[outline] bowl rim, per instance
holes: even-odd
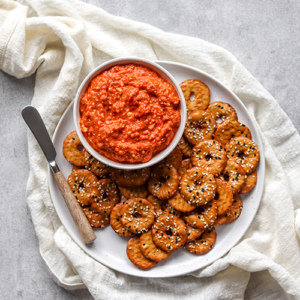
[[[98,66],[87,75],[80,85],[74,98],[73,115],[73,120],[77,134],[82,144],[87,151],[99,161],[111,167],[126,170],[134,170],[149,167],[159,162],[169,155],[177,145],[184,131],[186,122],[187,115],[186,102],[180,87],[173,76],[165,69],[156,63],[145,59],[134,57],[123,57],[110,60]],[[92,79],[99,75],[104,71],[118,64],[129,64],[131,63],[146,66],[156,72],[155,67],[157,69],[166,76],[167,81],[171,83],[175,89],[180,99],[179,105],[180,115],[180,125],[171,143],[164,150],[160,152],[145,163],[130,164],[113,161],[100,154],[92,148],[83,135],[80,129],[79,120],[80,120],[79,109],[79,105],[82,95],[88,87]],[[162,77],[160,73],[158,75]]]

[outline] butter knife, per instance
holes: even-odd
[[[32,132],[39,144],[50,166],[50,168],[60,190],[79,232],[82,239],[85,244],[89,244],[97,238],[94,232],[81,207],[75,197],[64,176],[58,167],[55,161],[56,151],[52,142],[50,138],[49,134],[39,113],[36,108],[30,106],[26,106],[22,111],[22,116],[28,126]]]

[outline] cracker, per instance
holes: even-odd
[[[75,165],[73,165],[72,168],[72,172],[76,170],[83,169],[85,168],[83,167],[79,167]]]
[[[226,222],[223,224],[227,224],[231,223],[237,219],[238,219],[242,211],[243,205],[242,200],[240,196],[236,194],[233,199],[233,203],[230,209],[226,212],[227,216]]]
[[[180,180],[182,176],[190,167],[191,169],[190,164],[190,159],[185,159],[187,160],[183,160],[180,167],[179,166],[178,173]]]
[[[181,217],[182,213],[179,211],[170,206],[169,203],[162,203],[161,205],[163,212],[163,214],[174,215],[174,216]]]
[[[148,194],[147,185],[145,184],[140,186],[134,187],[123,187],[119,186],[119,189],[123,196],[128,199],[133,198],[139,197],[146,198]]]
[[[196,228],[189,226],[187,226],[187,237],[186,242],[189,242],[194,240],[200,236],[204,231],[204,229]]]
[[[223,145],[218,142],[213,140],[206,140],[197,144],[193,149],[191,156],[191,162],[194,167],[198,167],[203,168],[215,176],[219,175],[226,166],[227,160],[226,152]]]
[[[92,208],[83,208],[83,210],[91,226],[95,228],[103,228],[109,224],[110,223],[110,219],[109,216],[102,215],[98,213],[93,211]]]
[[[123,237],[131,237],[135,235],[135,233],[133,233],[124,228],[123,224],[121,223],[120,219],[122,215],[120,213],[121,208],[122,208],[125,201],[121,203],[119,203],[113,207],[110,217],[110,224],[113,230],[119,235]]]
[[[188,113],[189,112],[197,110],[205,110],[208,106],[210,99],[210,91],[207,85],[201,81],[196,79],[192,79],[184,81],[180,85],[181,89],[185,98]],[[193,100],[192,97],[194,94],[195,98]]]
[[[127,248],[127,255],[130,261],[136,266],[141,269],[148,269],[156,265],[158,263],[157,262],[150,260],[144,256],[140,249],[140,236],[137,236],[132,238],[128,241]]]
[[[206,111],[209,112],[216,121],[216,126],[217,128],[226,122],[233,121],[237,121],[238,119],[235,109],[229,104],[224,102],[212,102],[208,107]]]
[[[238,194],[244,185],[246,178],[246,173],[243,168],[239,164],[232,160],[228,160],[225,169],[222,171],[218,177],[222,180],[226,181],[226,182],[229,186],[234,194]]]
[[[155,212],[154,206],[147,200],[143,198],[133,198],[126,201],[120,211],[120,220],[126,229],[132,232],[137,234],[147,232],[151,227],[154,222]]]
[[[184,199],[182,197],[179,192],[178,190],[169,200],[168,198],[168,202],[170,206],[178,211],[183,212],[189,212],[195,209],[197,207],[195,206],[190,204]]]
[[[187,117],[187,121],[186,126],[184,131],[184,135],[187,141],[192,144],[195,145],[200,142],[206,139],[212,139],[215,129],[215,121],[209,113],[203,110],[198,110],[190,113]]]
[[[218,179],[215,179],[217,184],[217,187],[214,199],[216,201],[217,205],[217,214],[220,215],[224,214],[232,205],[233,198],[233,194],[231,189],[227,183],[222,180]]]
[[[239,194],[243,194],[248,192],[256,185],[257,179],[257,172],[255,169],[255,171],[247,175],[246,176],[245,184],[239,192]]]
[[[76,131],[73,131],[66,137],[63,143],[63,154],[66,159],[71,163],[79,167],[85,166],[85,161],[84,156],[85,150],[77,135]]]
[[[164,213],[163,212],[163,211],[161,207],[161,204],[164,203],[164,202],[155,197],[151,196],[153,195],[148,195],[147,200],[151,202],[155,209],[155,217],[157,218]]]
[[[227,155],[228,159],[233,160],[237,163],[242,166],[246,173],[247,174],[249,174],[253,172],[256,168],[258,164],[260,157],[260,153],[258,147],[255,142],[254,142],[247,138],[241,137],[237,137],[232,140],[226,145]]]
[[[219,215],[218,215],[216,220],[215,221],[214,226],[224,225],[226,223],[227,219],[227,211],[225,214]]]
[[[207,203],[214,198],[216,189],[216,183],[213,175],[208,172],[204,169],[196,167],[197,168],[192,168],[185,172],[181,179],[179,188],[182,198],[186,201],[191,205],[195,206],[199,206],[203,205]]]
[[[168,166],[173,166],[177,171],[181,165],[182,159],[182,154],[179,148],[177,147],[174,148],[174,149],[166,158],[165,164]]]
[[[98,178],[91,172],[87,170],[83,169],[77,169],[79,170],[74,170],[69,176],[67,181],[75,197],[78,201],[81,206],[87,206],[91,205],[92,201],[92,189],[91,187],[94,183],[98,181]]]
[[[162,250],[155,245],[152,238],[152,234],[151,231],[149,231],[147,232],[142,234],[140,238],[140,249],[144,256],[153,261],[157,261],[165,260],[169,257],[171,253],[169,251],[169,253]]]
[[[102,179],[96,182],[92,185],[92,200],[90,201],[93,201],[91,205],[94,210],[101,214],[106,215],[110,215],[111,212],[114,206],[115,205],[121,201],[121,196],[117,186],[115,182],[114,182],[110,179],[106,178],[108,179]]]
[[[186,213],[183,217],[183,219],[189,226],[197,228],[204,229],[209,228],[214,225],[214,223],[217,217],[217,204],[215,200],[213,200],[207,204],[203,206],[198,207],[197,209],[189,213]]]
[[[245,137],[249,139],[251,139],[251,133],[248,127],[245,125],[237,121],[229,121],[231,122],[226,122],[219,126],[216,131],[214,137],[214,139],[224,145],[226,145],[232,138],[239,137]]]
[[[150,181],[149,179],[148,186],[148,190],[151,195],[160,199],[161,200],[166,200],[173,196],[175,193],[178,187],[179,183],[179,177],[177,172],[175,168],[162,164],[155,166],[151,174]]]
[[[185,243],[187,234],[186,225],[180,218],[173,215],[162,215],[157,219],[152,228],[152,235],[153,241],[157,247],[161,249],[166,252],[171,252],[177,250]]]
[[[189,242],[185,244],[185,249],[189,251],[190,253],[198,255],[201,255],[211,251],[215,244],[217,236],[217,234],[214,227],[205,230],[200,237],[193,241]]]
[[[150,167],[140,169],[136,170],[125,170],[113,168],[111,168],[111,174],[113,178],[117,183],[119,186],[126,187],[135,187],[140,186],[144,184],[148,181],[150,177],[151,169]]]
[[[90,154],[86,151],[85,152],[84,156],[85,160],[85,168],[90,171],[95,175],[103,178],[108,176],[109,174],[109,166],[106,165],[102,163],[96,159]]]
[[[184,136],[182,136],[178,144],[178,146],[183,155],[183,157],[188,158],[189,158],[192,152],[192,149],[193,145],[192,145],[188,142],[185,140]]]

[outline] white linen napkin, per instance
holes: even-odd
[[[74,97],[78,86],[86,75],[96,66],[109,59],[124,56],[135,56],[153,60],[166,60],[179,62],[193,66],[214,76],[229,88],[243,101],[252,117],[257,123],[263,143],[266,160],[266,173],[264,193],[258,212],[250,227],[240,242],[223,257],[204,269],[194,272],[189,276],[165,279],[144,279],[126,275],[112,270],[100,264],[84,253],[72,240],[60,222],[53,205],[49,191],[48,182],[47,163],[37,143],[29,132],[28,136],[30,171],[26,196],[40,244],[40,251],[54,279],[59,285],[69,289],[74,289],[87,287],[95,299],[132,299],[136,297],[143,299],[181,299],[185,297],[192,299],[242,299],[251,273],[266,270],[262,278],[266,283],[276,280],[281,288],[280,297],[291,299],[300,299],[300,255],[298,239],[300,231],[300,186],[299,182],[300,170],[300,138],[292,123],[273,98],[247,71],[230,53],[223,49],[199,39],[167,33],[148,25],[113,16],[98,8],[78,1],[58,0],[28,0],[23,4],[7,1],[0,1],[0,66],[2,70],[18,78],[26,77],[36,72],[36,83],[32,105],[38,108],[51,136],[61,116]],[[273,291],[270,285],[270,298]]]

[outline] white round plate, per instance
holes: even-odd
[[[128,238],[122,238],[115,233],[109,225],[103,229],[95,229],[97,238],[91,245],[86,245],[82,242],[81,238],[55,181],[49,168],[49,182],[52,199],[58,215],[61,221],[72,238],[86,253],[99,262],[117,271],[131,275],[140,277],[159,278],[172,277],[186,274],[209,265],[227,253],[242,237],[250,225],[258,209],[261,199],[263,190],[265,173],[265,161],[262,143],[257,129],[246,108],[240,100],[229,90],[222,84],[211,76],[192,67],[177,63],[157,61],[157,63],[166,69],[174,76],[178,83],[188,79],[198,79],[204,82],[210,88],[211,96],[211,102],[218,101],[226,102],[232,105],[235,109],[238,115],[238,120],[249,128],[252,134],[253,141],[256,142],[260,150],[260,161],[257,171],[258,175],[256,187],[249,192],[241,196],[243,201],[243,209],[241,215],[237,220],[230,224],[216,227],[217,235],[217,240],[213,249],[205,255],[197,256],[191,254],[182,248],[172,254],[167,260],[160,262],[150,270],[142,271],[132,264],[127,257],[126,252],[126,247]],[[75,130],[73,118],[73,102],[65,112],[60,121],[56,129],[53,140],[57,153],[56,162],[67,179],[72,169],[71,165],[64,157],[62,151],[63,142],[65,138],[70,132]]]

